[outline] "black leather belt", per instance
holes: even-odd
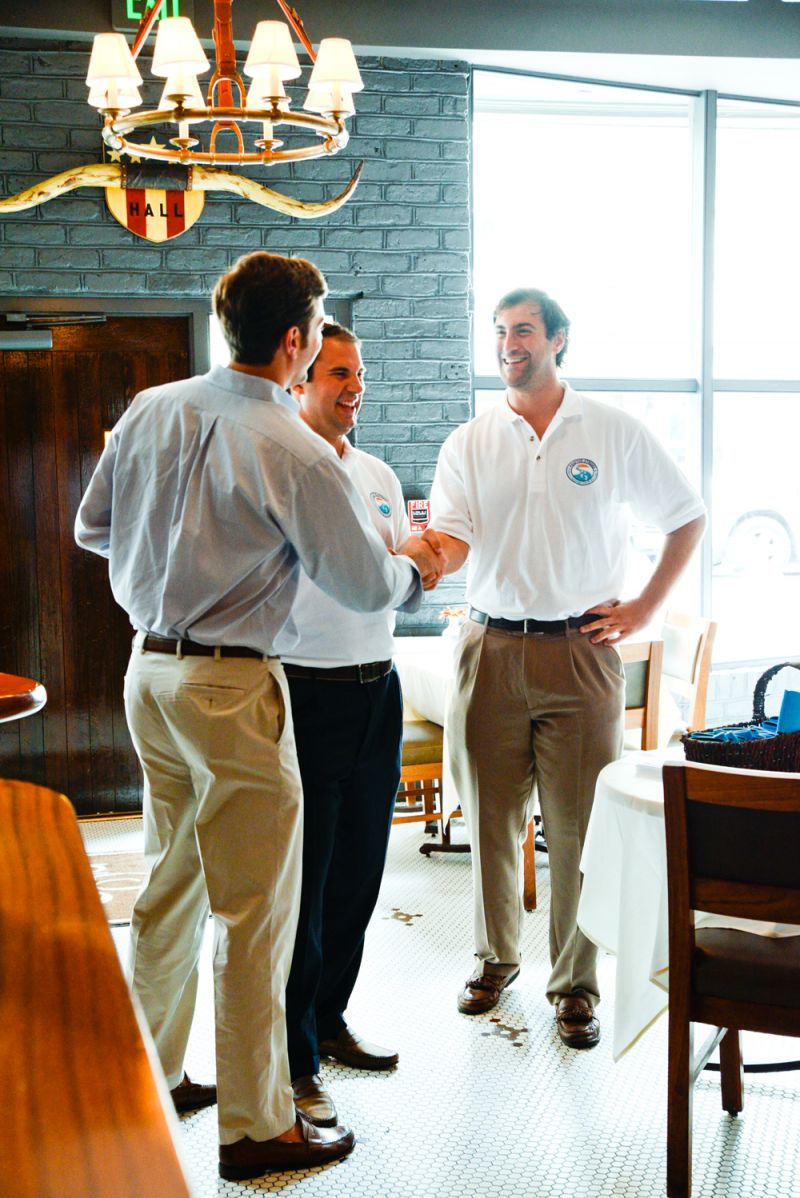
[[[169,653],[179,657],[188,656],[196,656],[234,658],[254,658],[263,659],[265,654],[252,648],[239,646],[213,646],[200,644],[186,639],[180,640],[166,638],[151,634],[146,634],[142,643],[142,649],[149,652]]]
[[[284,669],[288,678],[312,679],[320,681],[341,682],[354,682],[364,684],[371,683],[387,676],[392,671],[393,663],[391,659],[385,661],[346,666],[328,668],[310,667],[284,662]]]
[[[535,635],[565,635],[568,629],[577,629],[603,617],[596,613],[587,613],[581,616],[561,620],[547,621],[530,618],[522,620],[513,620],[490,617],[474,608],[470,608],[469,615],[473,621],[493,629]]]

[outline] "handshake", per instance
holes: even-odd
[[[424,590],[429,591],[434,589],[446,571],[446,558],[442,543],[436,532],[429,528],[421,536],[413,535],[396,551],[412,559],[420,573]]]

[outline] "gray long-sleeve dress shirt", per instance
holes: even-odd
[[[140,392],[114,428],[81,503],[74,528],[78,545],[107,557],[113,594],[138,630],[215,645],[244,645],[269,654],[292,605],[300,565],[323,590],[354,611],[374,612],[385,608],[416,609],[422,596],[419,574],[409,558],[389,556],[331,447],[299,421],[293,399],[278,386],[262,378],[224,367],[214,367],[208,374]]]

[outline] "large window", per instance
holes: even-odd
[[[485,71],[475,75],[474,160],[475,244],[474,248],[476,409],[503,396],[494,361],[491,313],[503,292],[520,285],[544,287],[558,299],[572,320],[571,344],[563,372],[579,389],[643,418],[705,498],[711,512],[709,543],[669,602],[676,607],[712,614],[719,624],[715,655],[717,662],[742,662],[798,655],[800,636],[793,616],[800,598],[800,477],[792,464],[792,450],[800,435],[800,299],[800,234],[795,209],[800,187],[800,106],[721,100],[712,93],[689,94]],[[636,592],[661,547],[656,531],[633,524],[627,594]]]

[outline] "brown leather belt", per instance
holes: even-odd
[[[587,613],[581,616],[568,618],[563,620],[546,621],[530,618],[522,620],[511,620],[503,618],[494,618],[470,607],[470,619],[489,628],[532,635],[565,635],[568,629],[577,629],[602,617],[595,613]]]
[[[327,668],[310,667],[284,662],[284,669],[287,677],[332,682],[354,682],[362,684],[371,683],[387,676],[392,671],[393,663],[390,659],[385,661],[366,663],[357,665]]]
[[[141,648],[146,651],[172,654],[179,657],[188,656],[220,657],[227,658],[254,658],[263,659],[265,654],[252,648],[239,646],[213,646],[201,644],[184,639],[180,640],[165,638],[149,633],[145,635]]]

